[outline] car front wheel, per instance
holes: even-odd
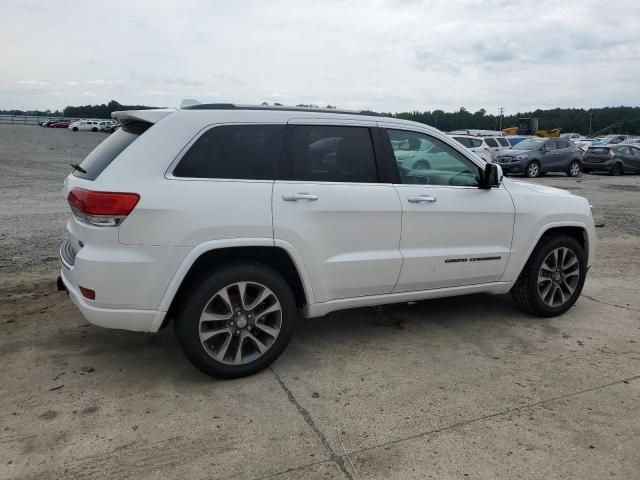
[[[185,354],[192,364],[205,373],[218,378],[237,378],[257,373],[270,365],[285,349],[293,333],[297,311],[294,297],[288,284],[275,270],[260,264],[243,264],[228,265],[196,283],[191,283],[192,291],[184,298],[175,323],[175,331]]]
[[[581,293],[586,276],[586,255],[583,248],[574,238],[564,235],[549,235],[542,239],[521,273],[511,292],[516,304],[529,313],[544,317],[550,317],[559,315],[565,312],[574,304]]]
[[[575,177],[579,175],[581,170],[580,164],[578,161],[574,160],[575,161],[572,161],[568,168],[567,173],[567,175],[571,177]]]
[[[537,161],[534,161],[530,162],[525,171],[525,176],[531,178],[535,178],[539,176],[541,172],[539,163]]]

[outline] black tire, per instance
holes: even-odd
[[[429,161],[424,159],[420,160],[419,160],[414,163],[412,169],[415,170],[429,170],[431,169],[431,165]]]
[[[581,169],[580,162],[576,161],[578,160],[573,160],[569,165],[567,170],[566,172],[567,176],[572,177],[576,177],[580,175]],[[576,166],[577,164],[577,168],[576,170]]]
[[[77,132],[78,131],[78,127],[74,127],[73,126],[72,131]]]
[[[550,234],[544,236],[539,242],[520,275],[516,283],[511,290],[512,297],[517,305],[526,312],[543,317],[551,317],[563,314],[574,305],[582,290],[586,276],[586,255],[583,248],[574,238],[561,234]],[[572,294],[560,305],[554,307],[545,303],[539,290],[538,277],[543,263],[549,254],[556,249],[562,247],[570,249],[577,259],[579,268],[579,276]]]
[[[535,178],[539,176],[540,176],[541,170],[539,162],[538,162],[534,160],[529,163],[525,169],[524,173],[526,177],[531,178]]]
[[[610,171],[610,175],[615,176],[619,176],[624,174],[624,170],[622,165],[620,163],[616,163],[611,169]]]
[[[95,127],[94,127],[90,130],[93,132],[97,132],[99,130]]]
[[[284,279],[274,270],[261,264],[249,263],[237,263],[223,267],[191,284],[192,288],[191,294],[184,298],[178,309],[174,326],[175,331],[184,353],[193,365],[203,372],[214,377],[227,379],[248,376],[263,370],[279,357],[286,347],[293,333],[297,314],[296,303],[290,287]],[[238,282],[256,282],[266,287],[272,291],[281,307],[280,330],[275,340],[263,354],[253,361],[238,365],[230,365],[214,359],[200,341],[200,316],[216,293],[228,286]]]

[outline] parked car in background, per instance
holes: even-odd
[[[49,126],[49,128],[68,128],[70,124],[70,122],[68,121],[60,121],[52,123]]]
[[[40,123],[40,126],[45,127],[50,127],[52,124],[62,122],[66,120],[62,118],[58,118],[60,119],[53,119],[45,121]]]
[[[627,141],[630,137],[629,135],[617,134],[612,134],[606,136],[601,139],[601,143],[605,145],[610,144],[617,144],[622,143]]]
[[[581,172],[582,152],[572,142],[559,138],[549,138],[531,137],[519,143],[511,149],[503,151],[496,157],[496,163],[500,164],[505,173],[521,173],[528,177],[536,177],[551,172],[564,172],[570,176],[576,176]]]
[[[74,131],[91,131],[96,132],[100,130],[100,120],[80,120],[73,123],[68,126],[68,128]]]
[[[574,141],[577,139],[581,138],[581,135],[577,133],[562,133],[560,136],[560,138],[568,140]]]
[[[531,137],[527,136],[505,136],[506,139],[512,147],[516,145],[520,142]]]
[[[591,146],[586,152],[583,158],[582,168],[584,172],[599,171],[604,171],[608,172],[612,175],[620,175],[624,173],[640,173],[640,147],[630,144],[625,144],[621,145],[605,145]]]
[[[491,153],[491,149],[483,141],[482,137],[478,137],[466,135],[451,135],[454,139],[466,147],[470,150],[475,153],[486,162],[492,162],[493,160]]]
[[[108,133],[113,133],[121,126],[120,123],[116,122],[115,122],[104,130]]]

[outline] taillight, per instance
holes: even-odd
[[[79,289],[82,295],[86,298],[91,300],[95,300],[95,291],[81,286],[79,286]]]
[[[80,188],[73,188],[70,192],[67,199],[70,206],[75,216],[79,219],[89,224],[96,226],[118,226],[130,213],[134,208],[140,199],[139,195],[134,193],[106,192],[93,191]]]

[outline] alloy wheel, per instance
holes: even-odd
[[[532,162],[527,168],[527,170],[528,176],[534,178],[538,176],[540,172],[539,166],[536,162]]]
[[[578,285],[580,278],[580,265],[577,255],[570,248],[564,247],[560,247],[553,250],[547,255],[540,268],[538,275],[538,293],[542,301],[549,307],[556,308],[565,304],[574,293]]]
[[[275,342],[282,328],[282,308],[279,300],[272,290],[258,282],[238,282],[226,286],[217,292],[207,303],[201,314],[199,322],[199,335],[200,341],[205,350],[214,360],[229,365],[244,365],[257,359],[266,353]]]
[[[570,167],[570,175],[573,176],[578,176],[580,172],[580,166],[578,162],[573,162]]]

